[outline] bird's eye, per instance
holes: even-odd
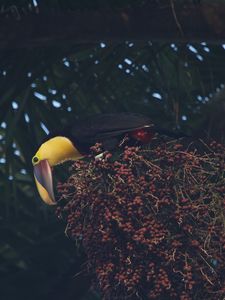
[[[34,164],[38,163],[39,160],[37,156],[34,156],[32,159],[32,163]]]

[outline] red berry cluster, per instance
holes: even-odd
[[[66,183],[57,186],[61,196],[58,203],[57,214],[67,222],[66,232],[71,238],[81,242],[87,255],[88,264],[94,275],[94,284],[101,292],[103,299],[131,299],[190,300],[194,299],[221,300],[225,297],[225,186],[225,151],[224,147],[215,143],[207,145],[198,141],[198,146],[186,145],[182,139],[178,141],[170,140],[162,140],[156,136],[148,147],[144,148],[132,147],[127,147],[120,153],[104,153],[102,157],[75,162],[72,168],[72,174]]]

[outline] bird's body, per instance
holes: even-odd
[[[48,137],[47,136],[47,140],[56,136],[62,136],[68,138],[73,144],[79,152],[83,155],[89,154],[91,145],[92,146],[97,143],[101,143],[104,150],[112,150],[116,147],[122,138],[127,134],[132,138],[134,138],[132,134],[139,129],[144,129],[149,133],[154,131],[154,126],[150,118],[140,114],[130,113],[118,113],[116,114],[98,114],[82,120],[77,120],[71,125],[67,127],[62,131],[56,134],[53,134]],[[149,134],[149,140],[151,139],[152,135]],[[136,137],[136,141],[141,138]]]

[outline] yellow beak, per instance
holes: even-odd
[[[49,205],[54,205],[56,204],[54,194],[53,186],[52,173],[51,168],[47,160],[42,160],[36,165],[34,165],[34,176],[37,188],[40,195],[40,196],[45,203]]]

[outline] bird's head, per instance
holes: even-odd
[[[62,136],[56,136],[51,138],[42,144],[32,159],[32,163],[34,168],[34,176],[37,188],[39,193],[41,197],[44,202],[50,205],[55,205],[55,200],[53,187],[52,172],[52,167],[62,163],[69,160],[76,160],[82,158],[83,156],[74,145],[69,138]]]

